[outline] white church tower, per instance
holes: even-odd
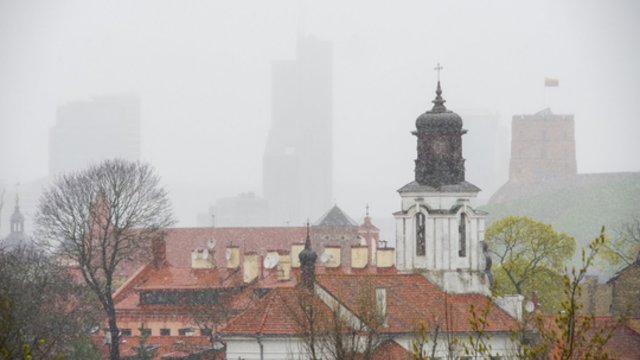
[[[470,199],[476,197],[480,189],[465,180],[464,160],[462,156],[462,135],[467,132],[462,127],[462,120],[459,115],[445,108],[439,80],[433,108],[418,117],[416,121],[416,131],[411,133],[417,137],[417,158],[415,162],[415,180],[398,190],[401,197],[401,210],[394,214],[396,221],[396,266],[400,272],[420,272],[442,289],[450,293],[476,293],[489,294],[490,281],[489,272],[491,261],[487,254],[483,239],[485,226],[485,213],[470,207]]]

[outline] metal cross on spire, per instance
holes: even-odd
[[[437,78],[439,82],[440,80],[440,71],[444,69],[443,68],[439,62],[438,61],[436,68],[435,66],[434,70],[437,71]]]
[[[15,197],[16,207],[18,206],[19,200],[19,196],[20,182],[17,182],[15,185],[16,190],[15,191]]]

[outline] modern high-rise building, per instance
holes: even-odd
[[[56,123],[50,130],[49,175],[54,176],[67,172],[80,170],[91,164],[110,158],[121,158],[129,160],[140,160],[140,99],[134,96],[100,96],[87,101],[76,101],[58,107]]]
[[[272,123],[263,159],[263,193],[268,202],[271,225],[300,225],[307,219],[316,219],[331,206],[332,194],[332,48],[330,42],[322,41],[310,36],[302,36],[298,38],[296,60],[275,61],[272,67]]]

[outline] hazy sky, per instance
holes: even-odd
[[[575,114],[578,172],[640,171],[640,131],[640,2],[636,1],[370,1],[268,1],[56,1],[0,0],[0,182],[26,182],[47,175],[48,129],[54,124],[57,105],[102,94],[134,93],[142,97],[142,157],[155,165],[166,182],[191,183],[203,186],[232,184],[261,192],[262,156],[270,123],[270,67],[273,60],[294,58],[296,34],[303,32],[333,42],[334,183],[342,189],[358,184],[389,190],[385,197],[395,197],[394,190],[412,179],[416,140],[410,134],[417,116],[431,106],[436,80],[435,63],[443,63],[442,82],[447,105],[453,110],[474,109],[499,113],[506,127],[514,114],[533,113],[551,104],[553,112]],[[542,87],[545,76],[560,79],[560,87],[546,90]],[[346,194],[337,192],[337,201]]]

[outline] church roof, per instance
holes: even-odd
[[[352,219],[342,210],[336,205],[335,205],[316,222],[316,226],[325,227],[332,227],[355,226],[359,225]]]
[[[317,276],[317,284],[326,291],[348,311],[357,317],[362,316],[359,312],[363,296],[374,298],[376,288],[385,288],[387,296],[387,324],[379,331],[390,334],[404,334],[414,332],[421,321],[427,327],[426,331],[433,331],[437,325],[438,316],[445,313],[445,305],[449,309],[448,329],[452,332],[467,332],[472,330],[469,320],[472,303],[480,309],[491,306],[486,318],[488,323],[486,328],[487,332],[508,332],[515,324],[515,320],[500,308],[491,304],[490,298],[479,294],[446,294],[420,274],[377,274],[355,275],[326,274]],[[277,288],[271,290],[266,296],[254,303],[241,314],[231,320],[220,332],[223,336],[248,335],[253,336],[258,333],[265,335],[284,335],[295,336],[300,334],[301,330],[299,322],[301,313],[300,297],[304,294],[301,288]],[[319,297],[314,296],[312,300],[320,313],[325,314],[319,318],[330,318],[331,310]]]
[[[419,129],[430,129],[442,131],[446,131],[450,130],[455,131],[461,131],[463,123],[461,117],[457,114],[447,109],[443,104],[447,101],[442,98],[442,92],[440,82],[438,81],[436,93],[436,98],[432,101],[434,105],[432,109],[420,115],[416,121],[416,127]]]
[[[411,192],[425,192],[454,193],[459,193],[478,192],[482,190],[474,185],[466,181],[461,182],[456,184],[448,184],[437,187],[426,185],[422,185],[415,181],[413,181],[398,189],[398,193]]]

